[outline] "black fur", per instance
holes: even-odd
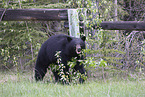
[[[53,64],[57,64],[56,60],[57,60],[56,56],[55,55],[57,51],[61,51],[60,56],[62,60],[61,62],[65,65],[66,68],[64,68],[64,73],[66,73],[67,72],[69,68],[67,64],[67,62],[71,60],[73,57],[77,57],[77,60],[83,59],[83,57],[81,57],[76,53],[76,49],[79,49],[78,50],[79,53],[80,49],[85,49],[85,41],[86,37],[84,36],[80,38],[77,38],[71,37],[67,35],[59,34],[61,35],[56,35],[52,36],[46,41],[45,41],[41,47],[40,51],[39,51],[35,67],[35,77],[36,81],[41,80],[43,80],[43,78],[45,75],[47,71],[48,66],[53,63]],[[82,74],[85,74],[85,70],[83,64],[79,65],[81,64],[77,61],[77,62],[74,68],[75,71],[80,70],[78,71]],[[55,81],[59,81],[60,77],[58,74],[58,71],[53,71],[53,73],[55,77]],[[84,80],[80,78],[80,82],[82,83],[83,81]],[[80,45],[79,48],[77,48],[76,47],[76,45]]]

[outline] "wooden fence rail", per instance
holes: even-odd
[[[68,21],[68,14],[67,9],[6,9],[0,8],[0,13],[1,21]],[[141,21],[115,21],[117,22],[113,21],[102,21],[102,23],[100,23],[100,27],[102,27],[102,29],[111,30],[145,30],[145,22]],[[65,27],[68,27],[68,23],[66,23]],[[92,27],[97,28],[97,26],[95,25]]]
[[[145,22],[141,21],[114,21],[116,22],[112,21],[103,21],[100,25],[101,28],[102,26],[102,29],[111,30],[143,30],[141,31],[145,30]],[[95,29],[95,26],[94,27]]]
[[[67,22],[68,18],[67,13],[67,9],[5,9],[1,8],[0,10],[0,14],[2,21],[59,21],[66,20]]]

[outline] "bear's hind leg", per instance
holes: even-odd
[[[47,67],[46,66],[42,66],[40,67],[36,66],[35,69],[35,79],[36,81],[40,81],[44,79],[43,78],[45,75],[47,71]]]

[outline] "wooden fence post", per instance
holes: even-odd
[[[70,36],[73,36],[79,38],[80,36],[79,23],[78,10],[76,9],[68,9],[68,14],[69,28],[69,32]]]

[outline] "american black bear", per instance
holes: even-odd
[[[64,64],[65,67],[63,71],[64,71],[64,73],[68,72],[69,68],[69,65],[68,67],[67,62],[71,60],[74,57],[76,57],[77,60],[82,60],[84,59],[83,56],[80,56],[82,49],[85,49],[85,43],[86,37],[84,36],[80,37],[82,38],[77,38],[62,34],[58,34],[60,35],[55,35],[50,37],[48,40],[43,43],[38,54],[38,55],[35,67],[35,77],[36,81],[43,80],[43,78],[45,75],[47,71],[48,66],[50,66],[50,64],[57,64],[57,59],[55,55],[57,51],[61,51],[60,55],[61,59],[61,63]],[[79,71],[80,73],[85,75],[85,71],[84,66],[82,63],[81,65],[79,61],[76,61],[76,64],[73,69],[75,71]],[[58,71],[52,71],[55,77],[55,81],[58,82],[61,77],[60,75],[59,77]],[[80,83],[81,83],[85,80],[81,78],[79,79]]]

